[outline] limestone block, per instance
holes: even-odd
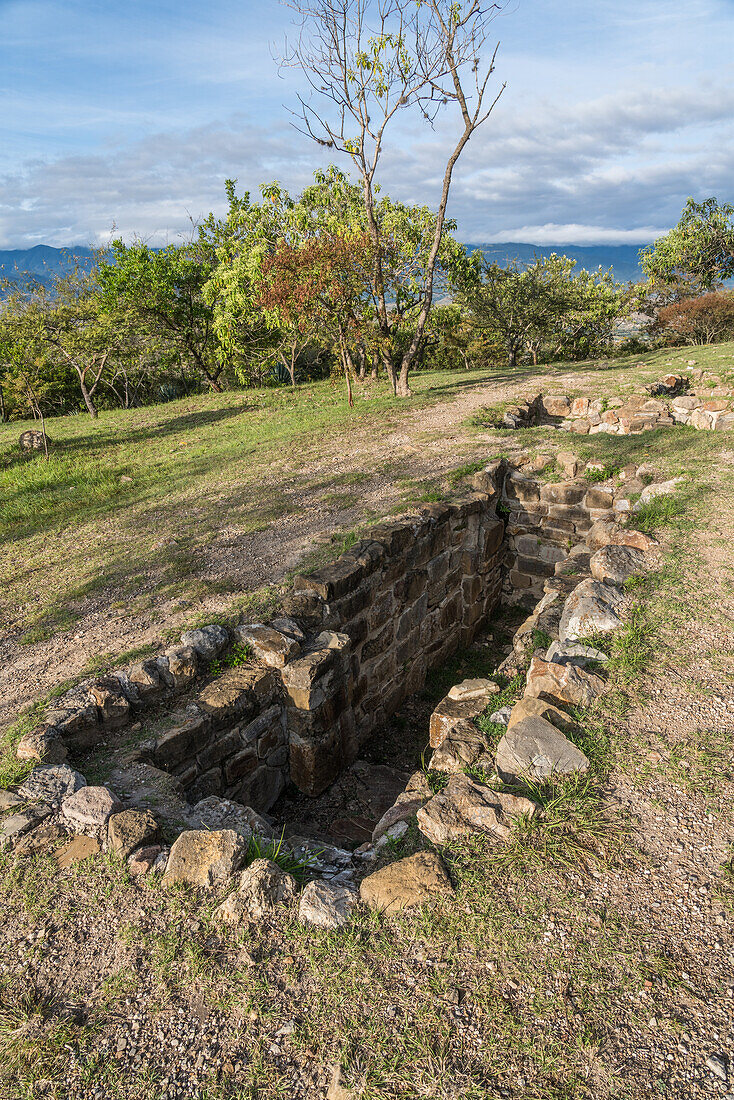
[[[556,776],[564,776],[588,770],[589,762],[585,755],[554,726],[542,717],[532,716],[515,723],[501,739],[496,751],[495,762],[498,773],[505,782],[512,782],[526,778],[536,781],[544,781]]]
[[[182,833],[173,844],[162,881],[167,886],[182,884],[211,889],[224,885],[243,865],[247,851],[247,841],[233,830],[209,831],[190,830]]]
[[[34,769],[17,790],[20,796],[30,802],[45,803],[55,809],[59,808],[64,800],[86,785],[84,777],[64,763],[43,765]]]
[[[436,853],[424,851],[390,864],[363,879],[360,888],[360,898],[369,908],[388,914],[419,905],[431,905],[440,898],[453,896],[454,891],[442,860]]]
[[[529,799],[498,792],[461,774],[451,777],[446,787],[427,802],[417,813],[418,826],[422,834],[432,843],[443,845],[470,835],[486,834],[503,841],[508,841],[515,818],[525,814],[533,816],[537,808]]]
[[[527,677],[527,695],[542,698],[549,698],[562,703],[581,706],[590,706],[606,689],[606,684],[600,677],[582,670],[573,665],[560,665],[548,662],[538,657],[533,657]]]

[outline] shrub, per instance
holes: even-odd
[[[679,342],[697,345],[712,344],[734,338],[734,293],[729,292],[707,293],[699,297],[686,299],[659,309],[654,329]]]

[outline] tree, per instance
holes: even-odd
[[[76,266],[64,274],[58,275],[49,286],[35,284],[22,290],[16,289],[3,304],[3,323],[7,338],[16,350],[16,356],[23,356],[27,363],[44,364],[44,369],[60,377],[70,370],[74,372],[86,408],[93,419],[98,415],[95,397],[111,351],[123,337],[114,317],[103,310],[95,266],[89,270]]]
[[[698,204],[690,197],[678,223],[667,235],[656,240],[653,245],[641,252],[640,261],[643,270],[658,297],[674,300],[695,295],[695,291],[710,291],[734,275],[734,206],[726,203],[720,204],[714,196]]]
[[[113,242],[110,258],[99,265],[99,280],[105,309],[109,314],[125,309],[130,325],[145,329],[149,335],[178,357],[180,363],[196,371],[214,392],[222,392],[222,374],[228,363],[227,357],[219,356],[213,324],[213,305],[204,297],[203,290],[213,271],[213,253],[201,241],[179,246],[172,245],[160,250],[152,249],[143,242],[127,245],[121,239]]]
[[[471,269],[460,285],[459,301],[468,309],[475,328],[488,339],[504,346],[509,369],[514,369],[522,352],[527,350],[536,364],[542,351],[551,359],[560,355],[576,358],[587,357],[610,343],[615,320],[627,311],[632,300],[628,288],[615,283],[611,271],[575,272],[576,261],[556,254],[536,258],[533,263],[523,266],[516,261],[504,268],[475,254]]]
[[[481,56],[487,42],[489,23],[504,4],[470,0],[294,0],[289,5],[300,18],[300,35],[283,62],[299,67],[310,84],[311,97],[299,99],[300,128],[319,144],[346,155],[357,170],[366,225],[372,248],[371,289],[376,305],[376,325],[380,341],[380,353],[397,396],[410,396],[409,375],[422,351],[434,293],[434,280],[444,237],[447,208],[454,169],[469,139],[489,116],[500,95],[488,100],[489,81],[495,67],[496,47],[483,67]],[[452,104],[462,117],[459,135],[445,163],[440,197],[428,251],[422,266],[420,303],[410,324],[410,338],[402,349],[396,346],[395,336],[400,324],[391,310],[384,264],[389,247],[377,208],[377,173],[390,124],[403,112],[414,112],[432,124],[442,109]]]
[[[230,210],[221,222],[210,216],[200,230],[218,260],[203,293],[213,309],[213,323],[222,354],[231,357],[241,381],[254,382],[263,363],[283,357],[285,351],[314,338],[317,331],[330,347],[338,347],[339,340],[333,326],[334,314],[327,297],[308,293],[318,276],[312,267],[321,256],[332,280],[337,266],[336,242],[352,242],[353,254],[341,253],[349,268],[344,273],[350,288],[348,330],[354,339],[346,349],[366,369],[367,360],[384,359],[385,346],[380,321],[381,293],[389,304],[387,316],[392,351],[408,345],[414,336],[414,321],[422,306],[425,272],[435,236],[436,216],[427,207],[411,207],[378,195],[373,211],[381,230],[381,292],[374,285],[374,245],[370,235],[361,190],[333,165],[315,174],[314,182],[295,198],[276,183],[261,186],[261,203],[252,202],[249,195],[238,198],[233,180],[226,183]],[[291,291],[308,301],[308,311],[299,317],[293,308],[278,309],[273,302],[263,313],[263,289],[273,275],[272,258],[277,252],[285,264],[301,251],[305,264],[298,290],[295,270],[287,273]],[[467,263],[465,251],[451,236],[455,223],[444,221],[437,272],[454,275]]]

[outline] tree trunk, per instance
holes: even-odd
[[[516,367],[518,350],[516,345],[512,342],[508,342],[507,348],[508,358],[508,368],[513,369]]]
[[[400,374],[397,382],[396,395],[402,397],[410,397],[412,394],[408,381],[411,362],[404,360],[401,366]]]
[[[98,412],[90,392],[87,388],[83,375],[79,372],[80,385],[81,391],[86,408],[92,418],[95,419],[98,417]]]

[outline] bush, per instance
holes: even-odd
[[[734,293],[729,292],[707,293],[697,298],[688,298],[660,309],[653,327],[653,331],[660,332],[676,342],[698,345],[711,344],[734,338]]]

